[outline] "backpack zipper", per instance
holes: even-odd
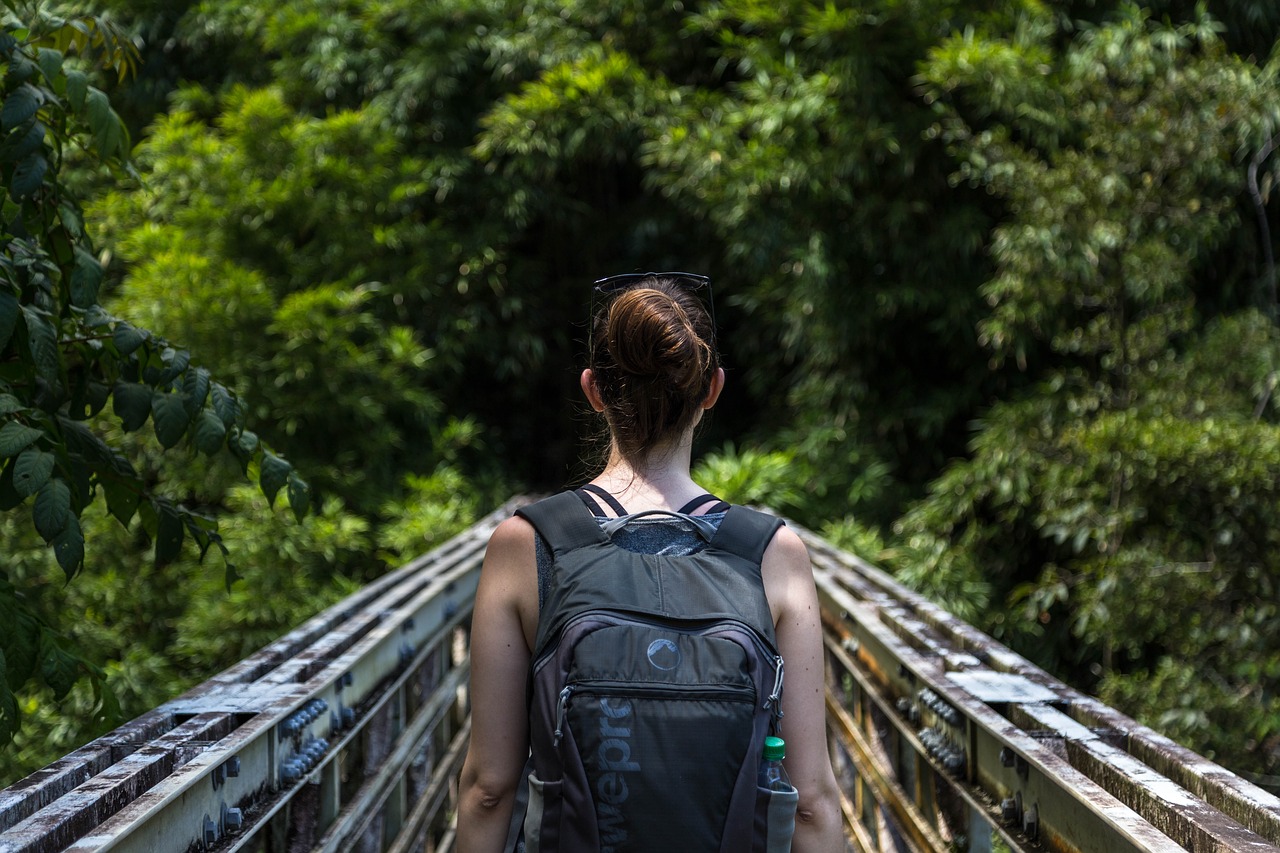
[[[775,732],[781,732],[781,720],[784,715],[780,705],[780,700],[783,688],[784,674],[784,659],[779,655],[774,655],[775,667],[775,681],[772,691],[765,701],[763,708],[772,711],[772,727]]]
[[[748,636],[763,660],[775,662],[775,678],[774,689],[763,707],[767,709],[780,698],[782,687],[782,657],[760,637],[756,629],[744,621],[729,617],[711,619],[712,624],[703,629],[685,630],[674,628],[666,622],[637,615],[616,616],[598,611],[588,611],[577,615],[566,622],[558,632],[562,635],[579,622],[594,618],[601,619],[611,626],[631,622],[664,628],[668,628],[682,634],[694,636],[703,634],[719,625],[726,625],[738,627]],[[547,650],[535,661],[533,672],[536,678],[537,673],[555,657],[555,645]]]
[[[558,747],[563,735],[563,729],[566,712],[567,703],[573,691],[573,685],[568,685],[560,691],[557,707],[556,726],[554,731],[553,740],[553,747]]]
[[[644,687],[637,687],[634,682],[610,682],[590,681],[573,683],[565,686],[560,692],[557,704],[556,723],[553,735],[552,747],[558,747],[563,735],[569,699],[580,688],[589,688],[584,691],[593,694],[624,694],[629,697],[642,698],[666,698],[675,692],[682,699],[728,699],[734,701],[750,702],[755,690],[747,685],[702,685],[693,690],[686,685],[650,684]]]

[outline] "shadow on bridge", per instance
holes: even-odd
[[[442,546],[379,580],[218,676],[0,792],[0,853],[24,851],[395,851],[451,851],[456,783],[468,733],[468,622],[485,544],[492,529],[521,502],[518,498]],[[1280,851],[1280,800],[1052,677],[860,560],[793,524],[812,552],[826,626],[829,741],[842,787],[847,836],[853,848],[868,851]]]

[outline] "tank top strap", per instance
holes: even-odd
[[[710,493],[705,493],[690,500],[675,512],[684,515],[693,515],[695,510],[703,507],[709,503],[714,502],[714,505],[707,509],[705,513],[714,513],[727,511],[730,505]]]
[[[606,503],[619,516],[627,515],[627,511],[617,499],[610,493],[602,487],[594,483],[587,483],[577,490],[582,497],[587,498],[590,494],[598,497]]]

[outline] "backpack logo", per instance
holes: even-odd
[[[625,774],[640,772],[641,765],[632,759],[631,742],[632,704],[626,700],[611,702],[608,698],[599,700],[601,742],[598,753],[599,765],[603,771],[597,780],[597,791],[600,801],[600,824],[601,838],[604,845],[602,853],[608,853],[626,842],[629,835],[622,811],[630,793]]]
[[[669,639],[663,638],[652,641],[648,647],[647,657],[650,664],[657,669],[664,671],[670,671],[675,669],[680,665],[682,658],[680,651],[675,642]]]

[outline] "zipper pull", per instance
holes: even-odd
[[[570,685],[563,688],[559,695],[557,707],[556,726],[553,739],[553,746],[557,748],[562,738],[567,703],[574,688]]]
[[[765,702],[764,707],[766,709],[775,708],[775,719],[780,719],[783,715],[780,706],[780,699],[783,687],[784,675],[784,662],[782,656],[775,656],[774,660],[776,665],[775,674],[775,679],[772,691]]]

